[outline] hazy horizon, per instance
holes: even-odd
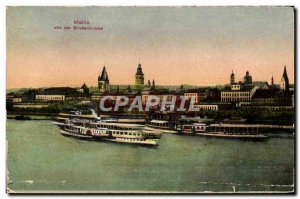
[[[145,84],[154,78],[157,85],[178,85],[185,84],[199,86],[221,85],[229,83],[229,77],[233,69],[237,81],[241,81],[248,69],[254,81],[270,81],[273,74],[275,85],[279,83],[283,73],[284,65],[286,65],[290,83],[294,84],[294,7],[7,7],[7,78],[6,83],[7,89],[14,88],[33,88],[62,86],[79,87],[85,82],[89,86],[96,86],[98,76],[105,64],[112,85],[123,85],[134,84],[137,65],[140,59],[145,77]],[[54,30],[54,26],[73,26],[73,21],[82,19],[90,22],[89,26],[103,27],[103,31]]]

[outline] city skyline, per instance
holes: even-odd
[[[80,85],[84,82],[89,86],[96,86],[98,76],[104,64],[110,77],[110,83],[116,85],[134,85],[136,68],[140,60],[145,76],[145,81],[154,79],[158,85],[177,85],[186,84],[198,86],[205,86],[229,83],[229,77],[233,69],[237,81],[241,80],[248,70],[254,81],[270,81],[273,75],[275,84],[279,84],[285,64],[290,82],[294,83],[294,12],[292,7],[230,7],[138,7],[97,7],[60,8],[24,7],[8,7],[7,14],[7,88],[67,86],[75,87]],[[73,21],[78,19],[88,20],[90,25],[103,27],[103,31],[76,31],[54,30],[55,26],[73,25]]]

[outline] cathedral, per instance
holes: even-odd
[[[137,66],[137,70],[135,76],[135,89],[131,89],[130,84],[126,90],[124,91],[127,93],[138,93],[145,89],[148,89],[155,90],[155,81],[153,78],[152,82],[152,86],[150,80],[148,80],[148,84],[145,85],[144,80],[144,73],[143,73],[141,64],[139,63]],[[99,94],[101,95],[106,94],[112,92],[111,89],[111,88],[107,71],[105,66],[104,65],[102,71],[101,76],[99,73],[98,80],[98,86]],[[121,92],[120,91],[119,85],[116,90],[117,93]]]
[[[105,66],[104,66],[100,77],[100,74],[98,77],[98,85],[99,93],[102,94],[108,93],[110,91],[109,80],[109,79]]]

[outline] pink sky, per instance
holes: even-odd
[[[134,84],[134,77],[137,65],[140,58],[145,78],[145,82],[149,79],[155,79],[157,85],[173,85],[188,84],[202,86],[228,83],[231,70],[235,72],[237,80],[241,80],[248,69],[254,81],[270,81],[273,74],[275,83],[279,83],[283,72],[284,65],[286,65],[290,83],[294,83],[294,44],[293,9],[288,7],[246,7],[242,8],[234,7],[221,8],[215,7],[155,8],[110,8],[84,7],[74,8],[10,7],[7,11],[7,88],[36,87],[65,86],[81,86],[84,82],[89,86],[96,86],[98,76],[105,63],[111,84]],[[75,31],[53,30],[55,25],[73,25],[73,19],[86,19],[90,21],[90,25],[103,27],[104,31]]]

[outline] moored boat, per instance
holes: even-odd
[[[172,123],[168,121],[162,120],[153,120],[149,121],[146,125],[145,129],[148,130],[155,131],[163,133],[177,133],[176,128],[175,130],[175,125]]]
[[[62,129],[60,133],[67,136],[71,136],[83,139],[91,139],[101,141],[109,141],[113,142],[133,144],[148,145],[157,145],[154,139],[160,138],[161,134],[156,132],[144,131],[143,125],[131,124],[116,123],[96,122],[92,122],[86,123],[82,125],[73,124],[71,120],[65,120],[66,123],[62,122],[56,122]]]
[[[60,133],[65,136],[69,136],[78,138],[83,139],[92,139],[92,136],[79,134],[75,134],[67,131],[61,130]]]
[[[189,134],[202,133],[207,131],[208,127],[206,124],[202,123],[194,123],[192,124],[177,125],[179,126],[177,128],[178,134]]]
[[[147,130],[145,129],[142,131],[145,136],[150,139],[160,139],[162,136],[162,132],[157,131],[153,130]]]
[[[220,126],[215,124],[209,125],[207,125],[203,123],[195,123],[191,124],[185,124],[177,126],[178,134],[183,135],[197,135],[201,136],[214,137],[232,139],[237,139],[258,140],[265,140],[269,137],[258,132],[258,128],[255,127],[257,126],[250,126],[253,128],[245,128],[241,130],[224,128],[216,128],[216,127]]]
[[[63,128],[65,124],[69,124],[70,122],[71,121],[67,118],[61,117],[57,117],[55,121],[52,123],[60,127],[61,128]]]
[[[88,140],[93,138],[93,137],[90,131],[83,127],[72,125],[74,124],[66,124],[62,126],[62,130],[60,132],[62,135],[67,136],[75,137],[81,139],[88,139]]]

